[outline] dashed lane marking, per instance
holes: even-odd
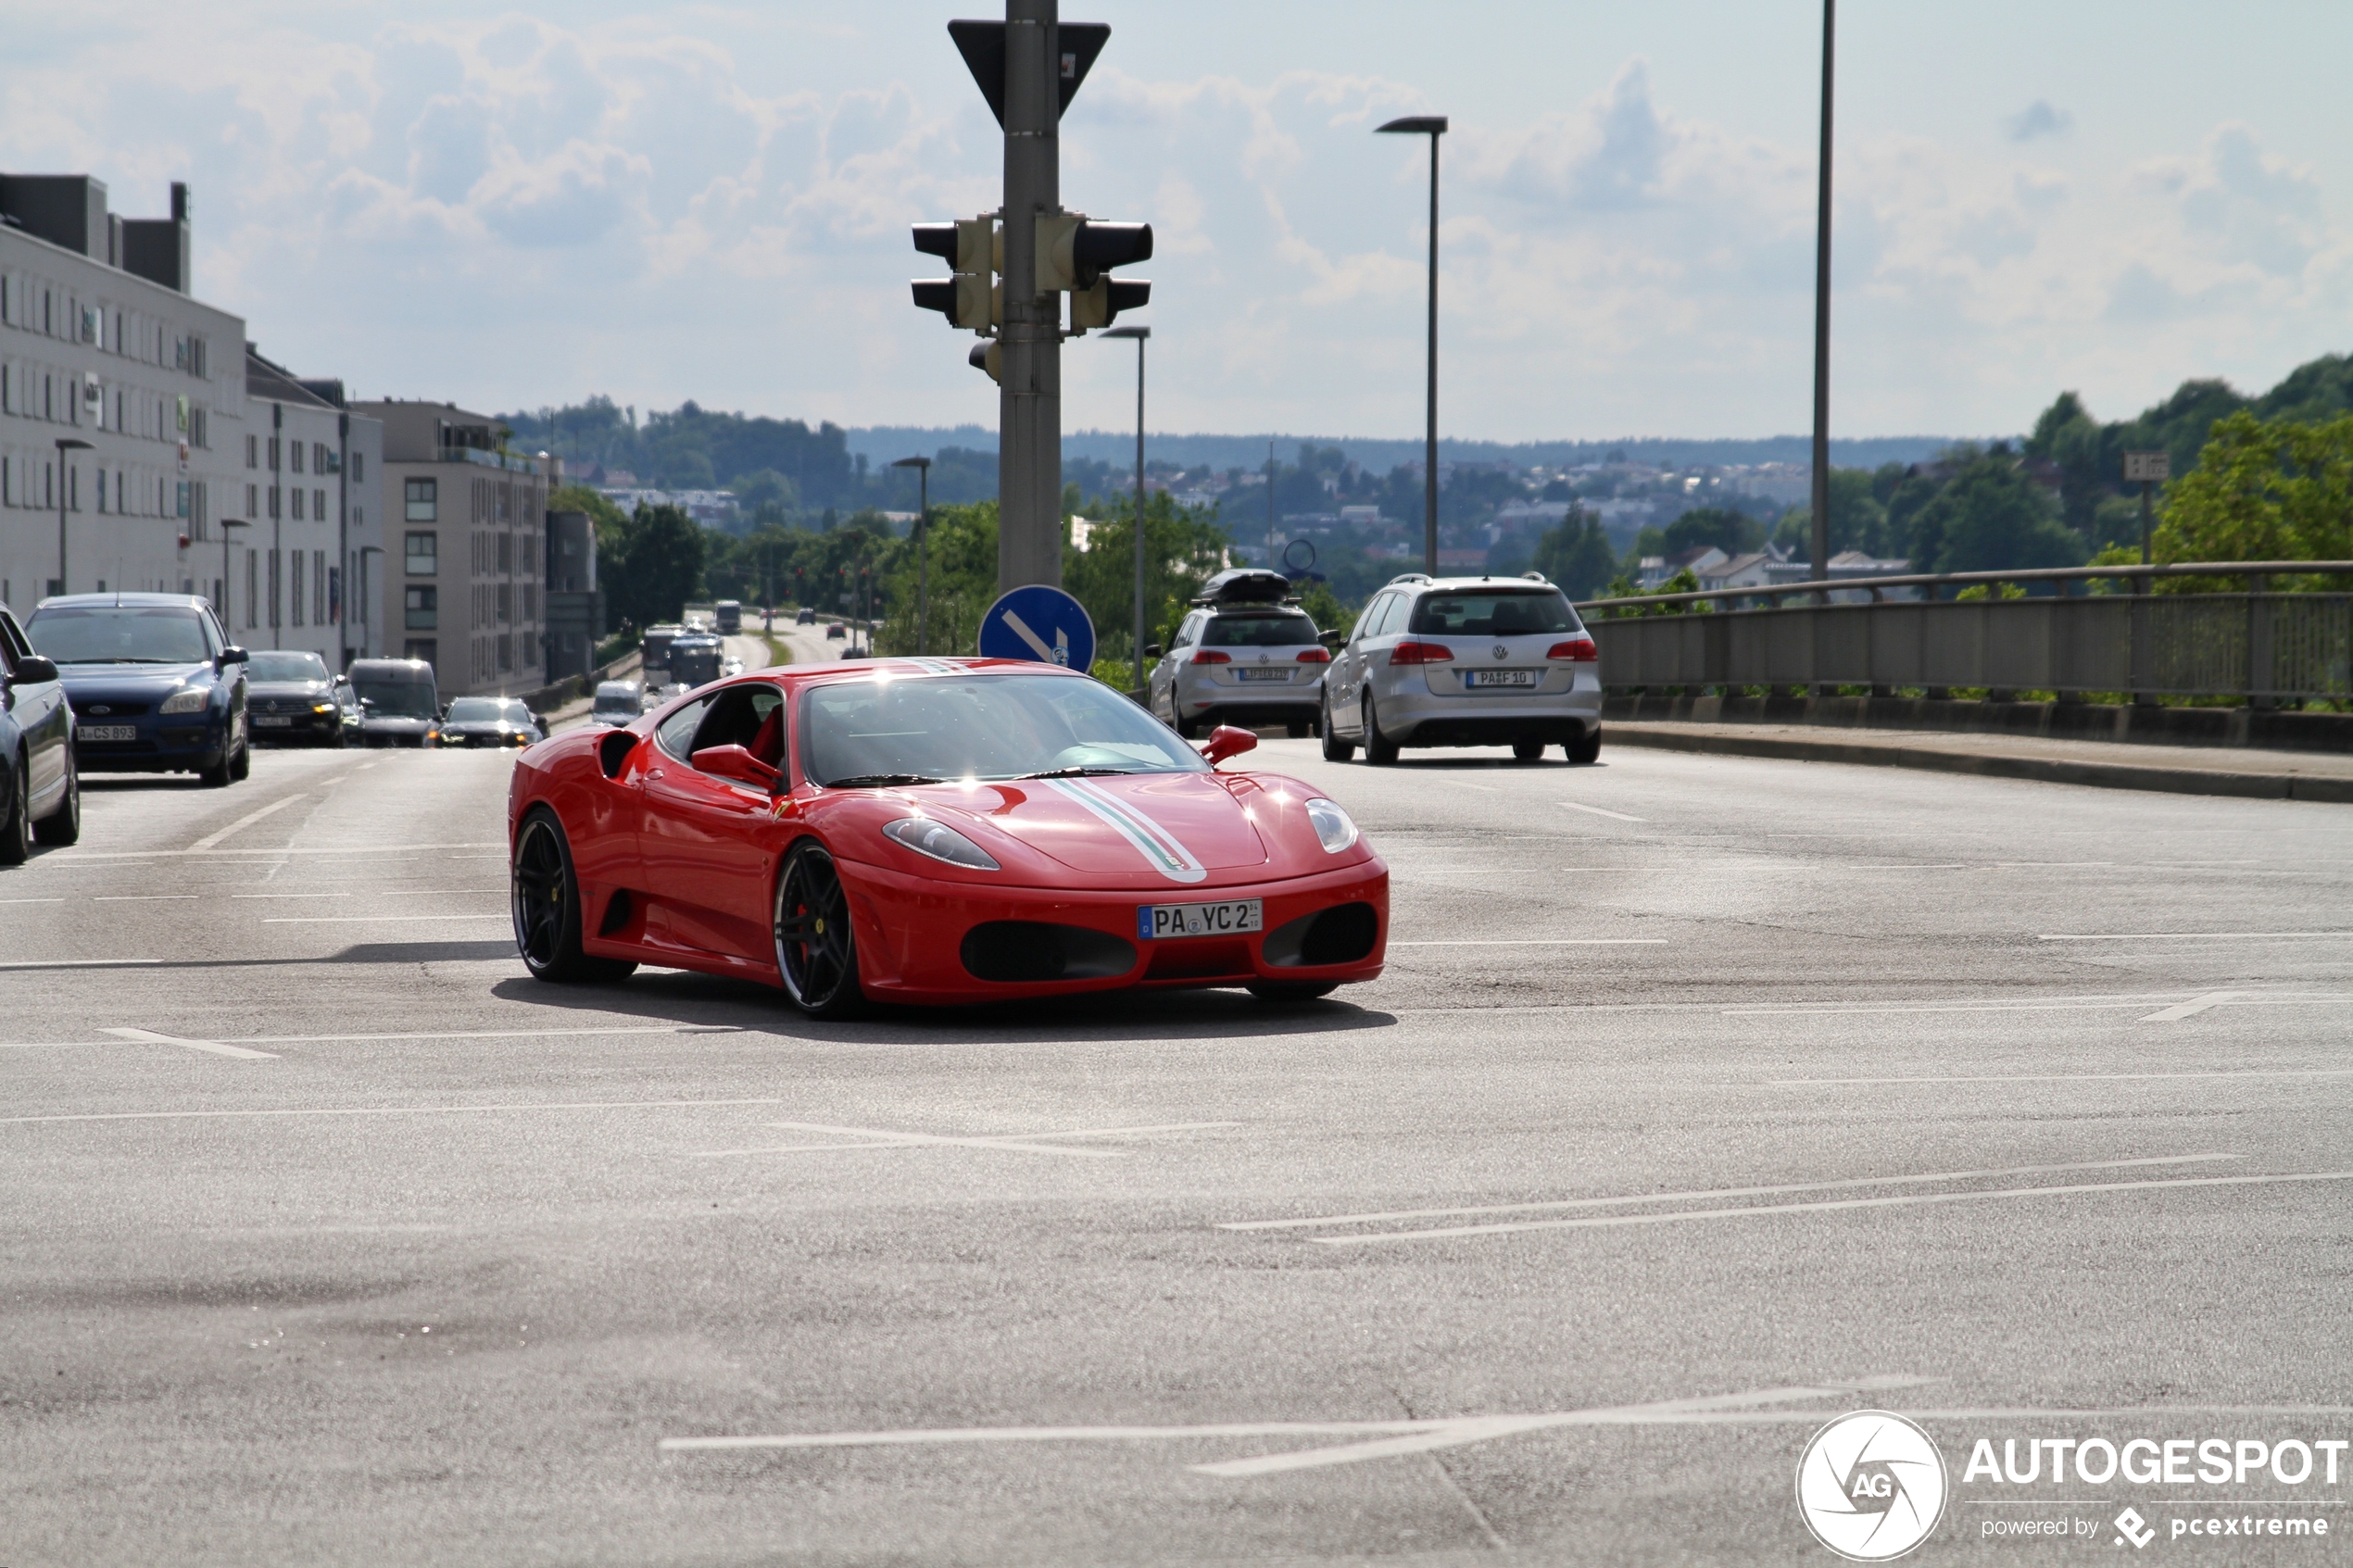
[[[1125,1158],[1124,1150],[1060,1146],[1042,1140],[1135,1136],[1166,1133],[1230,1129],[1241,1123],[1230,1122],[1164,1124],[1037,1132],[1006,1135],[956,1136],[781,1121],[771,1125],[786,1129],[855,1137],[867,1141],[804,1144],[704,1151],[692,1157],[708,1159],[836,1150],[854,1150],[925,1147],[952,1147],[1099,1158]]]
[[[259,923],[344,923],[459,922],[490,920],[506,921],[511,918],[507,910],[463,913],[324,917],[267,917]]]
[[[2218,1079],[2291,1078],[2327,1078],[2353,1076],[2353,1067],[2309,1069],[2233,1069],[2140,1073],[2100,1073],[1990,1075],[1769,1080],[1768,1086],[1856,1086],[1875,1085],[2155,1081],[2170,1080],[2206,1081]]]
[[[1604,938],[1583,938],[1579,939],[1473,939],[1390,941],[1389,947],[1523,947],[1667,945],[1668,939]]]
[[[133,1027],[107,1027],[99,1032],[131,1042],[170,1045],[198,1051],[243,1060],[277,1060],[276,1053],[255,1050],[235,1045],[214,1041],[182,1037]]]
[[[311,1108],[80,1113],[0,1118],[0,1125],[179,1120],[244,1120],[462,1114],[498,1114],[675,1109],[700,1110],[786,1104],[780,1097],[705,1100],[661,1100],[607,1102],[524,1102],[448,1106]]]
[[[2139,1022],[2173,1022],[2195,1016],[2221,1004],[2233,999],[2235,993],[2224,991],[2207,994],[2146,1015]]]
[[[2240,1160],[2246,1157],[2227,1152],[2050,1164],[1905,1175],[1862,1177],[1817,1182],[1503,1204],[1379,1211],[1341,1215],[1221,1223],[1214,1228],[1235,1231],[1256,1231],[1386,1223],[1429,1218],[1446,1218],[1763,1196],[1878,1186],[1985,1179],[2070,1172]]]
[[[714,1024],[668,1024],[656,1026],[434,1032],[418,1032],[233,1037],[217,1043],[244,1046],[574,1037],[597,1037],[656,1035],[690,1035],[747,1033],[741,1026]],[[84,1047],[100,1042],[82,1041],[48,1041],[44,1042],[0,1042],[0,1049],[37,1049]],[[753,1103],[784,1103],[763,1100]]]
[[[2257,940],[2353,937],[2353,930],[2330,931],[2158,933],[2146,934],[2045,934],[2037,935],[2037,941],[2055,942],[2202,940]]]
[[[1556,803],[1565,808],[1613,820],[1630,822],[1643,822],[1646,819],[1579,803],[1564,801]]]
[[[281,810],[308,798],[306,793],[297,792],[251,812],[220,830],[198,840],[188,848],[195,852],[208,851],[240,831],[258,822]]]
[[[128,959],[18,960],[0,962],[0,970],[33,970],[127,967],[160,965],[164,960],[150,958]]]

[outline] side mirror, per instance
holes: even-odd
[[[774,793],[780,779],[780,771],[761,760],[741,745],[727,745],[700,749],[692,754],[691,764],[696,770]]]
[[[1164,646],[1158,643],[1146,644],[1144,651],[1147,658],[1157,659],[1164,656]]]
[[[249,654],[245,648],[235,646],[230,646],[223,648],[215,659],[216,671],[224,671],[230,663],[248,663]]]
[[[376,699],[363,697],[359,699],[359,706],[364,713],[372,712],[377,707]]]
[[[1255,748],[1259,737],[1252,731],[1230,725],[1220,725],[1214,729],[1206,743],[1200,748],[1202,756],[1214,766],[1231,757]]]
[[[446,721],[448,716],[449,705],[442,704],[437,706],[436,716],[438,720]]]
[[[35,655],[19,659],[8,684],[31,684],[54,682],[59,679],[58,670],[54,661],[46,658]]]
[[[1347,639],[1346,632],[1335,629],[1319,632],[1317,642],[1328,649],[1337,650],[1345,646]]]

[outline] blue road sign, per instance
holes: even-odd
[[[984,615],[979,627],[978,650],[982,657],[1023,659],[1062,665],[1081,672],[1089,671],[1096,651],[1096,634],[1087,610],[1075,597],[1058,588],[1030,584],[1006,592]]]

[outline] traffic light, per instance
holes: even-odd
[[[1123,309],[1139,308],[1149,303],[1151,284],[1143,280],[1113,280],[1103,275],[1112,269],[1151,258],[1154,240],[1150,223],[1115,223],[1092,220],[1081,214],[1062,214],[1037,219],[1037,285],[1039,293],[1063,292],[1071,295],[1070,327],[1074,332],[1108,326]]]
[[[985,342],[975,345],[968,354],[968,364],[987,373],[993,382],[1001,382],[1001,346],[995,342]]]
[[[948,280],[916,280],[912,282],[913,301],[920,307],[942,312],[955,327],[984,332],[1001,322],[1001,289],[992,285],[992,274],[1001,267],[1001,243],[991,219],[986,217],[951,222],[912,225],[913,245],[917,251],[948,259],[954,274]]]

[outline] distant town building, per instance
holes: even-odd
[[[339,380],[300,380],[247,344],[245,350],[247,404],[242,435],[244,484],[215,501],[220,514],[245,521],[235,541],[244,580],[234,585],[230,630],[247,646],[315,651],[334,670],[382,648],[374,635],[382,620],[348,591],[360,579],[359,563],[383,553],[382,508],[378,501],[384,427],[374,420],[349,413]]]
[[[624,511],[634,511],[637,507],[675,506],[704,527],[724,527],[736,521],[739,514],[736,494],[726,490],[669,490],[610,485],[602,488],[600,494]]]
[[[547,514],[546,571],[547,683],[586,673],[595,667],[597,648],[605,625],[605,596],[598,583],[597,540],[594,520],[585,512],[563,510]]]

